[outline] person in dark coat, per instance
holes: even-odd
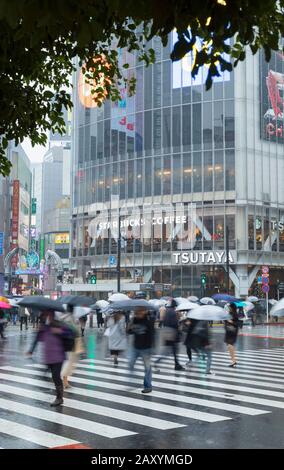
[[[192,346],[191,341],[191,336],[195,326],[196,325],[198,320],[192,319],[187,318],[183,323],[183,330],[186,334],[184,342],[185,347],[186,345],[186,350],[189,362],[185,365],[189,367],[191,360],[192,362],[192,351],[193,349],[198,356],[200,355],[200,354],[198,350],[194,347]]]
[[[27,355],[31,357],[39,341],[43,343],[44,358],[44,362],[51,372],[52,377],[56,390],[56,399],[52,402],[50,406],[57,406],[63,404],[63,383],[61,377],[61,371],[63,363],[66,357],[64,348],[63,337],[69,335],[68,329],[60,322],[55,319],[55,314],[52,310],[43,312],[41,317],[42,323],[39,330],[36,335],[32,345]]]
[[[155,333],[153,320],[149,314],[145,309],[141,308],[136,310],[134,317],[130,322],[127,328],[128,334],[133,334],[134,338],[133,344],[130,353],[129,368],[131,373],[133,372],[136,361],[140,355],[144,363],[144,387],[141,393],[148,393],[152,392],[152,376],[151,361],[152,349],[154,345],[154,337]]]
[[[101,309],[99,309],[96,311],[97,319],[97,325],[98,329],[103,329],[104,325],[104,321],[103,314]]]
[[[175,309],[177,305],[176,300],[172,299],[166,308],[163,323],[163,328],[161,332],[162,340],[163,345],[165,350],[164,354],[159,357],[155,362],[155,368],[158,369],[157,365],[165,358],[167,357],[170,352],[172,352],[174,358],[175,366],[175,370],[184,370],[178,360],[178,343],[180,339],[180,328],[178,315]]]
[[[203,357],[203,358],[207,357],[206,368],[206,374],[211,374],[212,350],[210,342],[209,327],[209,322],[205,320],[196,320],[191,332],[190,337],[190,344],[191,348],[197,351],[198,355]]]
[[[228,351],[230,355],[231,359],[231,363],[228,367],[236,367],[237,363],[237,360],[235,350],[235,345],[237,338],[238,335],[239,321],[237,309],[235,303],[231,303],[229,308],[230,318],[230,319],[225,321],[224,323],[225,327],[225,338],[224,340],[227,345]]]
[[[27,308],[23,307],[19,307],[19,311],[20,327],[20,331],[22,331],[23,327],[23,325],[25,325],[25,329],[28,330],[28,319],[29,313]]]

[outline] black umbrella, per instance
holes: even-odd
[[[89,306],[93,305],[96,301],[97,300],[93,297],[82,296],[68,295],[70,296],[65,296],[60,298],[60,302],[63,304],[67,304],[67,305],[75,307],[76,306]]]
[[[127,300],[117,301],[112,303],[107,307],[104,310],[104,312],[119,311],[128,311],[135,310],[143,308],[146,310],[156,311],[157,309],[154,305],[143,299],[129,299]]]
[[[42,296],[27,296],[18,302],[18,305],[25,307],[38,308],[36,309],[43,310],[51,310],[56,311],[65,312],[65,310],[62,303]]]

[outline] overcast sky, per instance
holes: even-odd
[[[26,138],[22,144],[22,146],[31,162],[34,163],[38,163],[42,161],[44,155],[49,148],[49,143],[45,146],[36,145],[35,147],[32,147],[30,140]]]

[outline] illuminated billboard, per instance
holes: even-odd
[[[202,40],[198,37],[194,46],[193,51],[185,55],[181,60],[173,62],[172,67],[172,85],[174,89],[179,88],[205,84],[208,72],[208,67],[204,66],[200,68],[195,78],[192,78],[191,73],[195,60],[196,55],[196,51],[199,51],[202,47]],[[220,65],[216,65],[220,74],[220,77],[213,77],[213,82],[230,81],[230,72],[226,71],[222,72],[221,71]],[[178,39],[175,29],[172,33],[172,46],[176,43]],[[228,54],[223,54],[223,58],[228,62],[230,58]]]
[[[283,125],[284,95],[284,56],[281,51],[271,53],[271,59],[267,64],[263,51],[260,55],[260,108],[261,138],[265,140],[282,143],[284,142]]]
[[[55,234],[54,241],[55,244],[68,244],[70,243],[70,239],[69,234],[68,232],[64,233]]]

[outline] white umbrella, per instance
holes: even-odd
[[[8,301],[10,305],[14,307],[18,307],[18,302],[23,299],[21,298],[16,298],[18,299],[13,298],[9,298]]]
[[[270,299],[269,302],[272,306],[273,305],[277,304],[277,300],[275,299]]]
[[[177,297],[173,299],[177,302],[178,306],[179,305],[182,303],[186,302],[188,300],[185,298],[181,297]]]
[[[243,302],[244,306],[244,310],[247,311],[249,311],[255,308],[255,306],[252,302],[246,301]]]
[[[178,307],[176,307],[176,311],[187,311],[196,308],[196,303],[190,302],[187,300],[178,305]]]
[[[283,298],[277,302],[272,308],[270,312],[270,315],[273,316],[284,316],[284,298]]]
[[[79,319],[84,316],[91,312],[91,309],[87,307],[75,306],[73,311],[73,315],[75,319]]]
[[[215,300],[209,297],[204,297],[200,299],[200,303],[206,305],[214,305],[217,303],[214,301]]]
[[[122,293],[115,293],[111,295],[110,294],[109,300],[108,298],[109,302],[113,302],[125,300],[129,300],[129,297],[126,295]]]
[[[165,305],[167,302],[167,300],[163,299],[151,299],[150,298],[149,303],[158,308]]]
[[[257,302],[259,299],[255,296],[250,296],[246,298],[248,299],[247,300],[250,302]]]
[[[95,304],[95,308],[98,307],[99,309],[106,308],[109,304],[109,302],[105,300],[102,299],[102,300],[97,301]]]
[[[193,295],[194,296],[189,296],[188,299],[189,301],[194,302],[198,302],[199,298],[198,300],[198,297],[197,297]]]
[[[204,320],[211,321],[215,320],[218,321],[225,320],[230,318],[230,316],[223,308],[213,305],[202,305],[204,306],[199,306],[193,309],[188,313],[187,317],[190,318],[200,320]]]

